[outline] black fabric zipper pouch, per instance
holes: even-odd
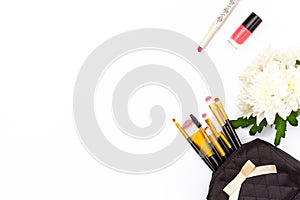
[[[300,200],[300,162],[288,154],[269,143],[266,142],[259,139],[254,140],[254,141],[244,144],[228,158],[216,172],[212,175],[212,179],[210,183],[209,192],[207,198],[209,200],[232,200],[236,199],[241,200]]]

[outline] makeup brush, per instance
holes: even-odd
[[[210,139],[205,131],[202,127],[202,125],[198,120],[192,113],[190,116],[192,120],[192,122],[196,125],[199,130],[203,135],[205,139],[208,143],[211,148],[216,156],[220,164],[224,161],[224,159],[220,154],[220,153],[217,149],[213,142]]]
[[[234,135],[231,131],[226,124],[224,120],[220,114],[218,109],[216,105],[213,101],[210,95],[205,99],[210,109],[216,118],[218,122],[222,128],[223,131],[225,135],[228,139],[233,147],[233,149],[234,151],[238,149],[241,146],[239,146],[235,136]]]
[[[224,120],[226,125],[232,134],[236,141],[238,146],[241,147],[242,144],[235,130],[230,122],[230,121],[226,112],[225,111],[225,110],[219,98],[215,98],[215,103],[218,109]]]
[[[223,156],[221,156],[224,151],[219,148],[220,151],[217,150],[217,146],[215,146],[211,139],[208,136],[206,132],[202,127],[202,125],[196,117],[192,114],[190,114],[190,116],[193,122],[204,136],[209,145],[217,157],[220,162],[222,163],[224,160]]]
[[[217,140],[215,136],[209,128],[209,127],[206,126],[204,129],[205,132],[209,138],[212,143],[218,151],[220,154],[222,158],[222,164],[227,158],[227,156],[225,152]]]
[[[216,128],[209,117],[204,113],[202,116],[205,121],[216,138],[218,142],[222,148],[225,152],[227,156],[231,154],[231,152],[227,146],[225,142],[220,136]]]
[[[205,155],[208,159],[213,165],[214,166],[218,169],[222,162],[220,161],[218,161],[218,157],[217,156],[213,151],[209,144],[206,140],[203,134],[200,130],[197,130],[197,131],[190,135],[192,140],[200,149]],[[187,131],[191,132],[193,128],[191,127],[188,129],[184,129]]]
[[[221,130],[219,133],[219,134],[221,138],[229,149],[231,154],[232,152],[233,154],[234,150],[232,146],[228,140],[227,138]]]
[[[215,165],[210,162],[210,161],[200,149],[193,141],[186,131],[181,127],[179,123],[178,124],[174,118],[173,121],[178,129],[184,137],[189,143],[196,152],[206,164],[214,173],[217,169],[219,167]]]
[[[192,141],[196,144],[208,159],[217,169],[222,162],[221,161],[219,162],[217,157],[214,153],[212,149],[210,147],[203,134],[199,129],[198,131],[194,125],[193,127],[193,123],[192,120],[186,120],[183,125],[183,129],[189,134],[190,133]]]

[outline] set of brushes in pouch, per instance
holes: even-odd
[[[227,114],[219,98],[214,98],[214,102],[210,96],[205,99],[210,109],[217,120],[222,130],[220,130],[215,126],[210,118],[205,113],[201,115],[208,126],[203,127],[199,120],[192,114],[190,116],[191,119],[186,120],[182,126],[173,118],[173,121],[180,132],[189,143],[196,152],[213,172],[215,172],[229,156],[241,146],[241,142],[231,124]]]

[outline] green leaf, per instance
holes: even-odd
[[[275,120],[275,129],[277,130],[276,133],[276,137],[274,143],[277,147],[280,143],[282,137],[283,139],[285,136],[286,128],[287,120],[282,119],[277,113]]]
[[[297,111],[292,111],[291,114],[287,117],[287,121],[291,124],[290,125],[294,126],[298,126],[298,118],[297,120],[298,115]]]
[[[296,67],[300,65],[300,61],[298,60],[296,60],[296,65],[295,63]]]
[[[244,128],[256,123],[256,117],[245,118],[241,117],[236,120],[231,120],[231,123],[232,125],[235,129],[240,127]]]
[[[250,130],[249,132],[251,136],[252,135],[253,136],[254,135],[258,132],[261,133],[263,129],[263,128],[267,126],[267,121],[265,118],[263,121],[262,120],[258,126],[255,122],[254,124]]]
[[[297,112],[296,110],[297,116],[297,118],[300,114],[300,108]]]

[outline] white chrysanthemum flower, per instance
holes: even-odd
[[[293,67],[287,70],[289,74],[288,90],[290,94],[291,95],[287,98],[287,102],[294,112],[295,111],[299,109],[300,101],[300,67],[297,68]]]
[[[273,124],[277,114],[285,120],[289,116],[291,112],[299,109],[300,105],[300,68],[295,67],[296,60],[300,58],[300,49],[295,49],[284,52],[282,51],[276,51],[270,48],[269,48],[264,53],[257,57],[245,71],[241,78],[243,86],[238,99],[238,106],[241,114],[247,117],[251,116],[256,117],[258,125],[263,119],[266,119],[269,125]]]

